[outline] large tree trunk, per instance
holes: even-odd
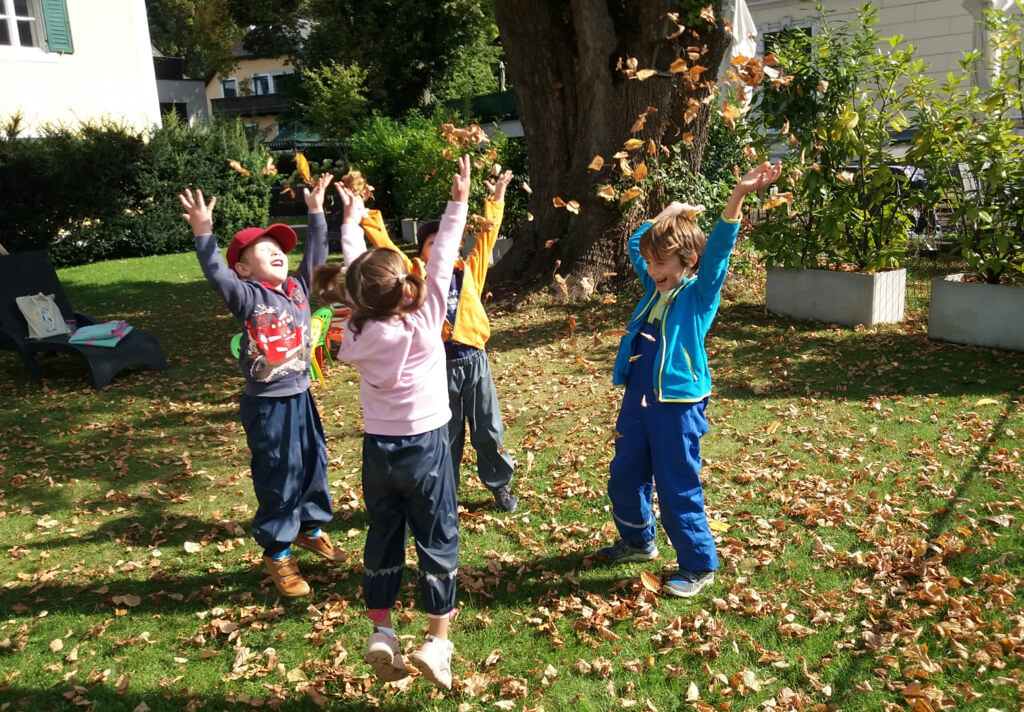
[[[676,39],[666,39],[677,28],[666,13],[689,11],[675,0],[494,0],[494,7],[527,143],[533,192],[530,209],[534,217],[515,237],[514,248],[495,270],[495,279],[518,278],[532,283],[541,277],[549,278],[556,268],[576,288],[584,276],[596,285],[612,274],[629,271],[625,237],[663,200],[657,187],[624,209],[597,196],[598,185],[621,180],[612,157],[629,138],[652,139],[657,147],[678,141],[683,132],[693,133],[692,147],[684,154],[693,169],[698,170],[708,132],[709,105],[703,104],[696,120],[683,121],[689,98],[706,98],[730,38],[719,20],[698,38],[690,28]],[[708,68],[696,85],[682,75],[664,71],[679,56]],[[630,58],[635,58],[637,69],[659,69],[659,73],[643,81],[628,78],[618,67]],[[552,206],[554,197],[580,202],[579,215]],[[651,106],[644,130],[631,135],[631,126]],[[595,154],[604,157],[607,165],[598,173],[587,168]],[[697,63],[686,57],[687,46],[704,49]],[[696,15],[703,4],[687,3]],[[717,18],[721,0],[714,4]]]

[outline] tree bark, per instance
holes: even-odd
[[[677,25],[666,16],[670,12],[690,13],[695,20],[702,4],[667,0],[494,0],[494,8],[527,144],[533,192],[529,207],[535,219],[524,223],[509,254],[495,268],[494,278],[546,283],[557,269],[577,295],[582,277],[596,286],[613,274],[630,273],[625,238],[663,200],[657,185],[624,209],[616,202],[609,203],[597,195],[598,186],[623,180],[612,157],[630,137],[653,141],[657,149],[680,140],[684,131],[694,135],[684,155],[692,168],[698,169],[706,140],[711,107],[703,103],[697,117],[689,123],[683,119],[691,97],[700,100],[708,95],[730,39],[718,15],[721,0],[714,3],[716,21],[699,36],[689,28],[680,36],[669,40]],[[696,83],[687,81],[685,75],[666,71],[680,55],[689,63],[709,67]],[[630,57],[636,59],[636,69],[657,69],[659,73],[645,80],[628,77],[621,69]],[[552,204],[555,197],[580,203],[578,216]],[[595,154],[604,157],[606,166],[598,172],[587,169]],[[631,134],[633,123],[651,107],[643,130]],[[642,152],[632,152],[628,160],[633,167],[650,156]],[[699,60],[692,61],[687,55],[688,46],[704,50]]]

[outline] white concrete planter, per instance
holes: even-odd
[[[811,270],[768,268],[766,287],[766,307],[770,312],[798,318],[847,326],[901,322],[904,316],[906,277],[906,270],[902,269],[873,273],[843,272],[824,270]]]
[[[983,346],[1024,351],[1024,286],[994,285],[964,281],[965,273],[932,278],[929,311],[928,336],[932,339]]]

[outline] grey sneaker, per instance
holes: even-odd
[[[370,638],[365,658],[368,663],[373,667],[376,677],[383,682],[392,682],[400,680],[408,676],[409,671],[402,657],[398,640],[375,628]]]
[[[611,564],[639,561],[648,561],[656,558],[660,555],[658,549],[653,541],[637,546],[631,544],[624,539],[620,538],[611,546],[600,549],[596,554],[599,559]]]
[[[518,498],[511,492],[510,487],[506,485],[492,491],[495,502],[499,508],[506,512],[511,513],[517,511],[519,504]]]
[[[663,590],[671,595],[686,598],[694,597],[704,588],[714,583],[714,571],[695,572],[684,569],[680,569],[663,584]]]
[[[448,640],[435,637],[431,635],[426,640],[410,657],[412,664],[428,679],[434,684],[446,690],[450,690],[452,682],[451,667],[451,658],[453,650],[453,644]]]

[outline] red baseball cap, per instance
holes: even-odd
[[[227,250],[227,262],[230,269],[234,270],[243,250],[254,241],[263,236],[268,236],[274,239],[285,253],[289,252],[295,247],[297,240],[296,232],[287,224],[275,223],[265,228],[255,227],[250,227],[236,233]]]

